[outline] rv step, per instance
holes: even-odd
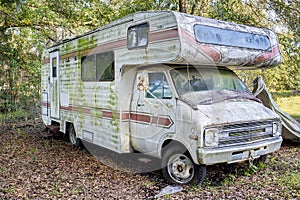
[[[41,133],[43,137],[48,137],[55,136],[58,132],[60,130],[60,126],[56,125],[50,125],[46,126],[46,131],[44,131]]]

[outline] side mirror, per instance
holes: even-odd
[[[138,78],[138,82],[137,89],[140,91],[147,91],[149,88],[149,79],[148,74],[140,74]]]

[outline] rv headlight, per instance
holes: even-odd
[[[273,136],[280,136],[281,134],[281,123],[279,122],[273,122],[272,130]]]
[[[205,129],[204,134],[205,142],[205,146],[210,147],[216,146],[218,145],[219,135],[219,130],[216,128],[207,128],[209,129]]]

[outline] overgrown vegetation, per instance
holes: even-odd
[[[39,103],[40,95],[40,72],[42,51],[45,47],[55,43],[60,40],[77,35],[100,26],[134,12],[149,10],[175,10],[212,18],[261,27],[270,28],[278,33],[283,60],[281,65],[273,69],[249,71],[243,72],[247,80],[251,81],[258,75],[262,75],[268,87],[273,91],[300,89],[299,46],[299,1],[272,0],[255,0],[251,1],[231,0],[159,0],[108,0],[104,1],[92,0],[81,1],[77,0],[25,0],[1,0],[0,5],[0,99],[0,109],[1,113],[12,112],[22,109],[28,110]]]

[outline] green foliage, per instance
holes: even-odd
[[[286,186],[290,186],[288,187],[294,190],[297,191],[298,191],[298,195],[300,195],[300,181],[299,183],[300,178],[300,174],[298,173],[293,172],[289,174],[286,174],[288,175],[282,177],[279,181],[279,185],[282,187]]]
[[[300,88],[300,70],[299,65],[300,61],[299,54],[300,56],[299,43],[299,27],[295,20],[295,19],[299,19],[299,11],[297,11],[299,7],[299,3],[293,2],[289,3],[283,0],[270,1],[258,0],[251,1],[233,0],[226,1],[224,0],[218,0],[212,4],[209,16],[216,19],[225,20],[248,25],[269,28],[277,32],[283,59],[281,64],[277,67],[270,69],[238,72],[241,76],[246,77],[248,85],[258,75],[262,76],[271,91],[286,90],[294,90]]]
[[[41,52],[45,47],[65,38],[74,36],[105,24],[113,20],[138,11],[155,10],[177,10],[184,7],[188,13],[254,26],[270,28],[278,33],[283,60],[281,65],[272,69],[239,72],[249,83],[258,75],[262,75],[268,87],[274,91],[300,89],[299,24],[299,1],[274,0],[255,0],[251,1],[237,0],[165,0],[84,0],[25,0],[1,0],[0,5],[0,112],[13,112],[19,109],[29,110],[39,104],[40,98],[40,80]]]
[[[0,125],[4,124],[5,123],[13,123],[19,121],[24,121],[28,118],[29,114],[29,113],[23,110],[18,110],[11,112],[2,114],[1,112],[0,115]]]
[[[260,19],[255,16],[256,15],[250,14],[252,11],[252,7],[241,0],[220,0],[218,1],[217,1],[211,5],[211,11],[210,9],[209,15],[211,18],[229,21],[241,24],[245,24],[255,26],[258,24]],[[258,14],[262,15],[264,14],[260,13]]]
[[[223,186],[228,186],[232,183],[234,183],[234,182],[236,178],[237,177],[233,174],[229,174],[228,177],[225,178],[222,183]]]
[[[110,2],[110,6],[111,6],[115,13],[114,14],[113,19],[117,19],[121,17],[123,17],[129,14],[140,11],[157,10],[177,10],[178,8],[178,0],[128,0],[111,0]]]

